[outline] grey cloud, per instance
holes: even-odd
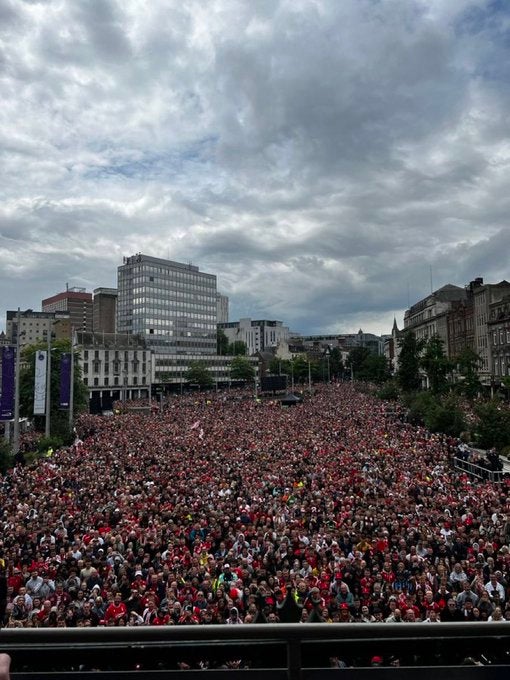
[[[2,296],[30,298],[30,290],[50,294],[74,277],[74,285],[112,285],[122,255],[140,251],[192,262],[218,274],[219,287],[232,297],[232,309],[240,315],[276,315],[298,330],[345,327],[351,324],[388,322],[410,302],[428,292],[430,263],[436,283],[465,283],[474,276],[503,277],[508,246],[508,112],[510,89],[499,64],[508,62],[508,47],[486,1],[394,0],[390,3],[367,0],[296,2],[217,0],[205,3],[115,1],[56,3],[15,5],[0,0],[5,16],[0,109],[0,260]],[[475,6],[484,13],[478,23],[466,12]]]

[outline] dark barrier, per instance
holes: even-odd
[[[510,678],[510,623],[484,623],[324,624],[278,624],[248,625],[57,629],[2,629],[0,636],[0,649],[13,657],[13,679],[35,680],[71,678],[132,678],[195,677],[218,679],[244,677],[259,680],[313,680],[338,676],[339,671],[349,678],[406,678],[420,680],[427,678],[455,680],[474,678]],[[332,656],[341,659],[346,668],[330,669]],[[484,665],[462,665],[468,656]],[[373,657],[380,657],[382,666],[371,667]],[[209,666],[210,670],[199,670],[201,665]],[[400,667],[389,666],[398,660]],[[184,663],[190,670],[182,670]]]

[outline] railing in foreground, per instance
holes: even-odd
[[[510,622],[484,623],[324,624],[276,624],[225,626],[180,626],[125,628],[35,629],[3,629],[0,633],[0,651],[10,653],[13,660],[13,679],[35,680],[71,678],[148,679],[199,676],[218,680],[240,676],[260,680],[313,680],[337,676],[338,670],[330,668],[331,657],[337,657],[348,665],[341,670],[345,677],[359,678],[369,676],[377,679],[404,677],[410,680],[440,679],[457,680],[472,678],[510,678]],[[482,661],[484,665],[462,665],[467,656]],[[373,656],[382,657],[383,666],[371,667]],[[239,659],[248,669],[232,671]],[[399,659],[400,667],[390,666],[390,656]],[[201,663],[209,666],[209,670],[199,670]],[[191,670],[182,670],[182,664],[189,666]]]
[[[454,466],[456,470],[465,472],[473,477],[482,480],[489,481],[493,483],[502,483],[504,479],[504,471],[493,471],[479,465],[472,463],[461,458],[455,457],[454,460]]]

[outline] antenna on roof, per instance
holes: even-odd
[[[432,264],[430,264],[430,289],[431,295],[433,292],[433,281],[432,268]]]

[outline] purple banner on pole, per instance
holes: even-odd
[[[70,402],[71,376],[71,353],[64,353],[61,355],[60,370],[60,394],[59,409],[69,409]]]
[[[11,420],[14,416],[15,379],[15,347],[6,346],[2,348],[2,380],[1,389],[0,412],[0,420]]]

